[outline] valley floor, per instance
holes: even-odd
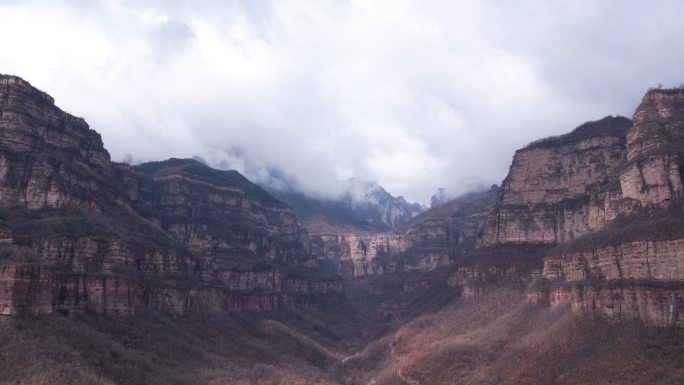
[[[157,313],[148,313],[129,318],[85,316],[68,318],[56,315],[43,317],[6,319],[0,323],[0,384],[10,384],[389,384],[673,384],[684,383],[684,332],[680,329],[654,329],[632,321],[613,321],[560,309],[526,303],[522,291],[503,287],[477,299],[462,300],[456,288],[424,291],[400,298],[363,296],[363,283],[349,290],[351,304],[339,304],[317,309],[299,309],[288,312],[267,314],[232,313],[210,316],[171,317]]]

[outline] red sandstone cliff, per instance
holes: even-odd
[[[684,199],[684,190],[682,183],[684,172],[684,91],[680,90],[652,90],[645,95],[633,118],[634,124],[627,134],[627,162],[620,176],[620,181],[623,198],[635,200],[643,207],[652,205],[660,206]]]
[[[215,170],[193,159],[171,159],[166,161],[147,163],[135,166],[116,164],[115,170],[136,212],[156,225],[177,240],[196,247],[217,252],[237,252],[258,257],[264,257],[282,262],[293,262],[304,259],[306,255],[299,237],[299,229],[292,209],[249,181],[237,172]]]
[[[533,143],[527,147],[516,152],[508,175],[503,182],[496,209],[489,219],[480,240],[481,246],[506,243],[530,243],[553,244],[570,240],[580,235],[602,227],[616,216],[619,210],[618,203],[621,196],[616,170],[625,161],[625,134],[631,123],[627,118],[607,117],[599,121],[586,123],[567,135]]]
[[[109,154],[103,147],[100,135],[89,128],[85,121],[61,111],[50,96],[34,88],[27,82],[17,77],[0,75],[0,150],[0,194],[3,206],[20,206],[31,210],[72,206],[79,206],[101,211],[105,207],[121,201],[113,176]]]
[[[492,206],[497,193],[496,188],[488,191],[473,193],[429,210],[420,214],[392,232],[372,234],[366,233],[351,233],[347,231],[310,233],[310,253],[318,264],[348,277],[359,278],[391,273],[410,272],[430,272],[440,267],[451,266],[463,259],[474,250],[479,228],[486,217],[487,212]]]
[[[529,293],[535,301],[547,301],[554,306],[568,305],[575,310],[588,310],[609,317],[636,317],[656,326],[681,325],[680,316],[684,302],[682,291],[684,284],[684,242],[682,202],[682,157],[684,153],[684,90],[652,90],[647,93],[630,122],[623,118],[607,118],[581,126],[570,134],[537,142],[517,152],[495,207],[490,214],[478,243],[479,250],[508,246],[548,245],[539,266],[529,271],[535,272],[543,266],[542,278],[554,283]],[[502,255],[497,272],[510,265]],[[452,278],[458,282],[462,272]]]
[[[193,162],[180,165],[169,162],[132,168],[122,165],[116,166],[116,174],[99,136],[81,119],[73,117],[56,107],[52,98],[16,77],[2,75],[0,83],[0,314],[71,312],[132,314],[142,307],[155,308],[178,314],[194,311],[248,310],[271,311],[282,307],[311,304],[326,297],[336,301],[344,296],[340,278],[302,269],[292,269],[306,258],[292,211],[237,173],[214,170]]]

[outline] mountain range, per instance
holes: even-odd
[[[375,183],[352,179],[340,199],[316,199],[297,192],[262,188],[235,171],[214,169],[194,159],[171,159],[134,165],[112,162],[99,134],[84,121],[57,108],[54,99],[17,76],[0,75],[0,383],[25,384],[572,384],[672,384],[684,382],[684,89],[651,89],[644,95],[632,118],[610,116],[580,125],[565,135],[538,140],[514,153],[508,174],[500,185],[449,200],[436,197],[430,210],[393,196]]]

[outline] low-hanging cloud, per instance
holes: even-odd
[[[440,186],[455,195],[480,185],[498,183],[504,177],[514,150],[537,138],[566,132],[582,122],[612,114],[631,115],[645,89],[655,85],[676,86],[684,82],[681,72],[684,2],[655,1],[644,7],[642,2],[529,1],[508,5],[501,2],[439,1],[173,1],[26,2],[0,1],[0,72],[18,74],[55,97],[61,108],[85,118],[102,136],[114,159],[156,160],[166,158],[200,156],[214,166],[238,169],[254,180],[277,184],[293,184],[310,194],[329,195],[337,192],[340,180],[352,177],[375,180],[391,192],[425,204]]]

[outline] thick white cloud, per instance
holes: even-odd
[[[0,72],[19,75],[54,96],[63,109],[86,118],[101,134],[115,161],[131,154],[136,161],[199,155],[215,165],[236,168],[255,180],[285,179],[312,193],[329,194],[337,190],[337,180],[353,176],[375,180],[390,191],[424,203],[439,186],[458,194],[478,184],[497,183],[504,177],[514,150],[537,138],[566,132],[582,122],[612,114],[630,115],[648,86],[676,86],[684,81],[681,73],[684,2],[653,2],[529,1],[506,5],[497,1],[266,1],[98,1],[16,2],[0,0]]]

